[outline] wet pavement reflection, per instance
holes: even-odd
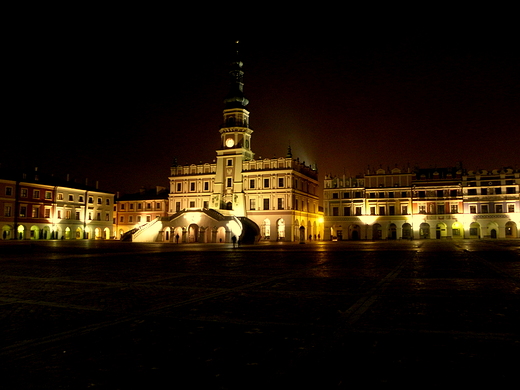
[[[520,351],[520,240],[431,241],[327,242],[261,244],[233,249],[230,244],[140,244],[96,241],[0,242],[0,347],[0,372],[8,388],[38,389],[158,387],[246,389],[276,386],[338,388],[387,383],[418,385],[504,385],[516,380]]]

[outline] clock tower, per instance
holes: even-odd
[[[216,174],[212,199],[212,208],[232,210],[232,214],[238,216],[245,216],[245,198],[242,173],[242,163],[253,158],[254,154],[251,150],[251,135],[253,131],[249,126],[249,111],[245,108],[249,102],[243,92],[243,77],[244,73],[242,69],[243,64],[238,55],[238,50],[236,50],[234,59],[231,64],[230,77],[230,91],[224,100],[223,123],[220,130],[221,139],[220,147],[217,151],[217,161]]]

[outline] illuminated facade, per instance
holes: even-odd
[[[325,240],[385,239],[451,239],[474,238],[518,238],[518,228],[520,224],[520,171],[511,169],[472,172],[458,168],[401,170],[396,168],[390,171],[380,169],[374,172],[369,172],[362,177],[352,178],[326,176],[324,182]]]
[[[108,239],[113,238],[113,214],[114,194],[100,191],[96,188],[80,185],[76,183],[63,182],[51,177],[45,177],[35,172],[29,175],[25,174],[19,176],[15,174],[2,175],[7,179],[0,179],[0,208],[2,212],[0,219],[0,226],[2,230],[1,239],[16,239],[20,240],[35,239]]]
[[[150,190],[142,189],[137,193],[133,194],[126,194],[116,199],[116,205],[114,208],[114,214],[116,238],[121,239],[125,233],[154,220],[160,218],[167,217],[168,213],[168,191],[163,187],[158,186]]]
[[[175,162],[171,168],[168,219],[140,228],[133,236],[133,241],[208,242],[230,242],[233,236],[245,242],[253,242],[257,240],[286,241],[315,239],[323,234],[323,226],[320,218],[317,170],[292,157],[290,149],[285,157],[255,160],[252,148],[252,131],[249,121],[250,112],[245,108],[249,100],[243,95],[243,77],[242,62],[237,59],[232,63],[230,91],[224,101],[223,123],[219,131],[220,139],[214,162],[181,166]]]

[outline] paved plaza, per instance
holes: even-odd
[[[58,241],[0,242],[0,372],[3,389],[199,389],[313,388],[342,389],[373,385],[399,384],[407,387],[470,385],[517,386],[520,357],[520,240],[427,240],[387,242],[311,242],[304,244],[260,244],[233,249],[230,244],[146,244],[94,241]]]

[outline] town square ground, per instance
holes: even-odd
[[[231,244],[144,244],[104,241],[80,240],[76,241],[5,241],[0,243],[0,364],[3,389],[71,389],[184,388],[228,389],[281,388],[357,388],[368,385],[395,384],[408,386],[469,385],[517,386],[520,357],[520,240],[442,240],[327,242],[260,244],[233,248]]]

